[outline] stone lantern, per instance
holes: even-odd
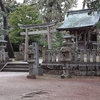
[[[7,42],[7,41],[4,40],[2,36],[0,36],[0,61],[5,61],[6,59],[5,50]]]
[[[33,46],[31,45],[29,45],[28,52],[28,60],[32,60],[34,55]]]
[[[27,75],[27,78],[34,79],[37,77],[35,76],[33,71],[34,69],[33,65],[35,61],[33,58],[34,54],[33,48],[31,44],[28,49],[28,58],[27,62],[29,63],[29,75]]]
[[[62,58],[62,60],[60,61],[62,61],[64,65],[63,70],[63,75],[62,73],[61,78],[68,77],[69,78],[71,76],[69,72],[69,70],[68,63],[71,62],[71,51],[72,53],[75,48],[74,37],[75,36],[68,35],[66,35],[62,38],[64,38],[63,45],[61,48]]]

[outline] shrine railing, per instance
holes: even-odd
[[[70,52],[70,54],[71,64],[72,62],[75,63],[79,62],[83,63],[87,62],[85,63],[96,62],[100,62],[100,51],[98,50],[94,50],[96,49],[92,50],[79,50],[72,52]],[[62,61],[63,56],[60,50],[46,50],[44,47],[42,54],[43,59],[43,63],[61,63]]]
[[[73,57],[72,62],[74,60],[76,62],[89,62],[87,63],[92,62],[100,62],[100,51],[98,51],[94,49],[95,50],[84,50],[74,51],[76,52],[70,54],[74,55],[70,57]]]
[[[53,62],[51,63],[61,62],[62,55],[60,51],[61,50],[43,50],[43,54],[42,52],[43,56],[42,55],[43,59],[43,62]]]

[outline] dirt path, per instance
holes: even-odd
[[[68,79],[60,79],[60,77],[55,75],[50,75],[38,76],[37,79],[28,79],[25,77],[29,74],[27,73],[20,73],[0,72],[0,100],[100,100],[100,77],[76,77]]]

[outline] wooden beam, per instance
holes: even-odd
[[[39,31],[36,31],[28,32],[28,35],[39,34],[47,34],[48,32],[48,30],[43,30]],[[55,33],[56,31],[56,29],[52,29],[54,30],[50,30],[50,33]],[[20,35],[26,35],[26,32],[21,32]]]

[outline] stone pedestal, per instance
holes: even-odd
[[[34,73],[34,69],[33,66],[34,60],[27,60],[27,61],[29,64],[29,75],[26,77],[32,79],[36,79],[36,77]]]
[[[40,68],[34,68],[33,73],[36,75],[42,76],[43,74],[43,69],[39,67]]]
[[[69,69],[68,62],[64,62],[64,68],[63,66],[64,71],[63,69],[63,74],[61,76],[62,80],[64,78],[71,78],[71,76],[69,72]]]

